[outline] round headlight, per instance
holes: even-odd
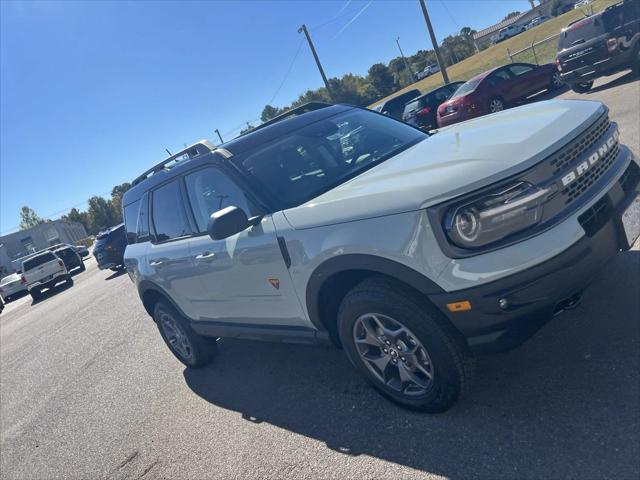
[[[457,235],[465,242],[472,242],[477,239],[480,232],[480,221],[477,213],[470,209],[466,209],[456,212],[454,220],[454,228]]]

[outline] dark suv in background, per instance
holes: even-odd
[[[100,270],[109,269],[116,271],[124,267],[124,252],[127,244],[124,224],[121,224],[99,233],[96,238],[96,242],[93,250],[93,254]]]
[[[86,268],[82,259],[79,253],[70,245],[61,245],[52,250],[55,255],[62,260],[66,268],[70,272],[78,267],[78,272],[84,272]]]
[[[402,118],[403,121],[426,131],[437,128],[437,110],[440,104],[446,101],[465,82],[459,81],[444,85],[428,92],[412,100],[406,104]]]
[[[408,91],[398,95],[374,107],[373,110],[401,121],[406,103],[421,95],[420,89],[412,89]]]
[[[616,73],[629,68],[640,70],[640,0],[625,0],[608,8],[597,14],[577,21],[571,24],[560,33],[556,63],[562,79],[566,83],[576,92],[584,93],[591,89],[594,79]]]

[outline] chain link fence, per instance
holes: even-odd
[[[530,46],[515,52],[512,52],[507,48],[507,55],[511,63],[517,62],[532,63],[537,65],[554,62],[556,57],[557,47],[557,40],[560,34],[556,34],[537,42],[534,40]]]

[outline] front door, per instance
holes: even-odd
[[[223,240],[212,240],[206,233],[207,223],[211,213],[231,205],[241,208],[250,216],[258,212],[236,184],[217,166],[209,166],[185,175],[186,190],[199,235],[193,238],[190,245],[194,271],[199,281],[199,289],[194,304],[198,320],[258,325],[289,325],[308,326],[278,243],[277,235],[272,218],[267,214],[258,225]]]

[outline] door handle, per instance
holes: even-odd
[[[211,252],[207,251],[200,254],[195,257],[196,261],[211,261],[215,259],[215,252]]]
[[[149,265],[152,266],[160,266],[168,259],[164,258],[158,258],[160,259],[153,260],[149,262]]]

